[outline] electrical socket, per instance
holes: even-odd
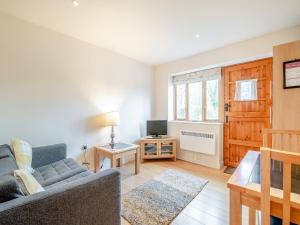
[[[82,151],[86,151],[88,148],[88,144],[83,144],[81,148]]]

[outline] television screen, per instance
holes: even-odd
[[[167,120],[148,120],[147,123],[147,136],[151,135],[152,136],[167,135]]]

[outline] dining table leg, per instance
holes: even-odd
[[[230,189],[230,225],[242,225],[242,214],[241,199],[240,192],[232,189]]]

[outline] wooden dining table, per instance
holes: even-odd
[[[261,197],[260,186],[260,152],[256,151],[248,151],[247,153],[229,180],[227,186],[230,191],[230,225],[242,225],[242,205],[249,207],[249,225],[255,225],[256,218],[256,210],[260,210],[260,201]],[[282,197],[283,175],[281,162],[276,161],[271,161],[271,215],[282,218]],[[292,189],[291,200],[291,223],[300,224],[300,166],[292,165],[292,184],[291,191]]]

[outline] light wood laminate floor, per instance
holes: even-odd
[[[225,174],[221,171],[179,160],[175,161],[147,161],[141,165],[140,174],[132,176],[122,181],[122,194],[126,193],[138,186],[158,175],[164,170],[169,169],[174,169],[192,174],[209,180],[209,182],[199,195],[176,217],[172,223],[172,225],[225,225],[229,224],[229,194],[226,183],[230,176],[230,175]],[[243,224],[248,224],[248,210],[243,209]],[[133,164],[125,164],[122,169],[133,171]],[[130,225],[126,220],[122,218],[122,225]]]

